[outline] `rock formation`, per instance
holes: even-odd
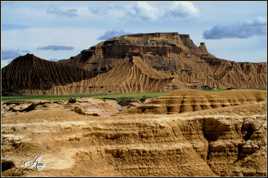
[[[168,95],[157,98],[148,99],[142,104],[135,106],[131,107],[126,111],[129,113],[142,113],[165,114],[170,114],[190,112],[227,107],[230,106],[237,106],[243,104],[253,104],[259,102],[264,102],[266,97],[266,92],[258,90],[229,90],[222,92],[215,93],[210,91],[204,91],[184,90],[172,91],[169,95]]]
[[[48,101],[33,101],[26,103],[14,101],[2,103],[4,114],[2,118],[2,144],[1,151],[3,157],[14,162],[18,166],[17,170],[10,166],[4,171],[4,175],[18,175],[22,169],[24,176],[162,176],[267,176],[267,134],[266,91],[254,90],[240,90],[217,92],[195,92],[187,91],[175,91],[168,95],[160,98],[146,101],[145,104],[153,103],[159,101],[158,106],[159,110],[152,110],[154,114],[144,111],[146,113],[129,113],[121,112],[116,102],[85,98],[77,99],[76,103]],[[41,154],[45,167],[41,170],[29,170],[24,168],[21,162],[27,160],[32,160],[37,153]],[[30,111],[18,110],[24,108],[26,104],[37,104],[36,108]],[[173,102],[176,98],[182,102]],[[78,113],[75,108],[81,108]],[[166,114],[168,109],[172,114]],[[179,98],[183,96],[183,101]]]
[[[203,42],[198,46],[194,44],[189,35],[185,34],[171,33],[148,33],[146,34],[136,34],[119,36],[106,41],[101,42],[95,46],[82,51],[77,55],[67,59],[54,62],[44,60],[29,54],[19,57],[2,69],[2,91],[4,95],[38,95],[42,94],[51,95],[59,95],[76,93],[105,92],[113,91],[118,92],[149,91],[166,91],[181,88],[198,88],[204,86],[226,88],[256,88],[261,89],[266,88],[266,63],[240,63],[228,60],[219,59],[208,52],[206,45]]]

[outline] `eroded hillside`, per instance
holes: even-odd
[[[51,95],[58,95],[78,93],[103,92],[111,92],[156,91],[168,91],[180,88],[198,88],[205,86],[220,88],[245,88],[264,89],[266,86],[266,63],[241,63],[220,59],[214,56],[208,52],[206,45],[202,43],[198,46],[194,44],[189,35],[174,33],[153,33],[149,34],[141,34],[125,35],[101,42],[97,45],[83,51],[79,54],[70,58],[56,62],[51,62],[40,59],[32,55],[21,56],[2,69],[2,90],[5,95],[13,95],[17,94],[26,95],[36,95],[40,94]]]
[[[195,92],[190,91],[177,91],[157,99],[148,99],[143,103],[130,104],[126,106],[120,106],[114,101],[85,98],[79,99],[74,103],[55,101],[2,102],[2,159],[10,160],[15,164],[5,171],[3,175],[54,176],[263,176],[267,175],[266,164],[267,153],[266,146],[266,133],[267,127],[266,116],[266,92],[254,90],[235,90],[223,92]],[[38,161],[43,163],[43,167],[37,170],[33,167],[25,167],[25,161],[33,160],[39,154]],[[183,100],[179,99],[183,95]]]

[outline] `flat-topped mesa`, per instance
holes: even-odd
[[[132,41],[130,42],[143,41],[153,40],[160,41],[167,41],[172,42],[175,44],[181,44],[181,42],[191,41],[190,36],[189,34],[180,34],[177,32],[165,32],[167,33],[161,32],[158,32],[154,33],[143,33],[133,34],[123,35],[118,37],[112,38],[115,39],[120,39],[118,40],[125,39]]]
[[[179,34],[177,32],[163,33],[157,32],[155,33],[143,33],[133,34],[123,35],[118,38],[121,38],[128,39],[132,41],[151,40],[162,40],[160,39],[169,40],[173,40],[179,37]]]
[[[15,59],[8,65],[2,69],[2,90],[5,95],[22,94],[40,95],[39,94],[56,95],[76,93],[104,92],[112,91],[119,92],[154,91],[166,91],[181,88],[201,88],[205,86],[220,88],[266,88],[266,64],[237,63],[217,58],[208,52],[205,43],[201,42],[200,45],[195,45],[191,39],[189,34],[181,34],[174,32],[169,33],[158,33],[136,34],[124,35],[112,38],[82,51],[77,55],[65,60],[57,61],[48,61],[30,54],[26,54]]]
[[[171,56],[172,53],[176,55],[182,53],[189,54],[187,53],[197,54],[201,53],[198,47],[194,43],[191,39],[189,34],[180,34],[176,32],[172,32],[168,33],[144,33],[123,35],[109,39],[98,44],[96,47],[89,50],[91,54],[96,54],[96,58],[123,58],[129,56],[143,55],[147,53],[155,54],[161,56],[167,56],[165,57]]]
[[[136,38],[164,38],[166,39],[173,38],[190,39],[190,35],[188,34],[180,34],[177,32],[157,32],[153,33],[142,33],[132,34],[122,35],[118,37],[133,38],[135,37]],[[117,38],[116,36],[115,38]]]

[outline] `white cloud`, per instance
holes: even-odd
[[[140,17],[144,19],[155,20],[159,18],[161,14],[158,8],[156,7],[155,7],[147,2],[141,1],[143,2],[137,2],[137,4],[133,6],[133,11],[128,12],[132,15],[137,16],[135,17]],[[134,11],[134,15],[133,13]]]
[[[108,17],[110,19],[122,18],[126,17],[127,13],[128,5],[126,4],[118,4],[116,3],[110,4],[108,1],[107,4],[103,5],[91,6],[88,7],[88,10],[90,14],[91,18],[97,19],[106,18]]]
[[[50,7],[47,9],[47,13],[50,14],[52,14],[58,16],[68,17],[73,18],[71,17],[76,17],[78,16],[78,12],[77,14],[78,10],[76,9],[61,9],[57,7]]]
[[[46,45],[48,46],[43,46],[36,48],[39,50],[45,50],[60,51],[65,51],[68,50],[66,51],[72,50],[75,48],[71,46],[59,45]]]
[[[169,20],[169,18],[173,18],[177,19],[182,18],[193,17],[199,14],[199,9],[191,2],[182,1],[178,2],[154,2],[138,1],[138,2],[126,4],[109,4],[105,6],[97,7],[89,7],[90,14],[94,14],[99,17],[100,16],[106,16],[110,18],[128,18],[128,20],[136,19],[143,20],[153,21],[160,20]]]
[[[266,34],[267,29],[266,28],[266,19],[262,17],[259,17],[251,20],[247,20],[242,22],[238,22],[234,24],[222,25],[216,25],[209,29],[204,32],[203,35],[205,39],[214,39],[233,38],[249,38],[255,36],[265,36]]]
[[[173,17],[182,17],[193,16],[197,16],[199,13],[199,9],[197,7],[196,8],[192,2],[182,1],[177,1],[173,3],[172,4],[169,10],[166,11],[166,14]]]
[[[161,2],[157,3],[145,2],[141,1],[143,2],[138,2],[131,8],[135,10],[129,11],[129,15],[130,14],[139,18],[147,20],[157,20],[162,19],[167,20],[170,18],[182,18],[193,17],[199,14],[199,10],[197,7],[196,8],[192,2],[180,1],[165,3]]]

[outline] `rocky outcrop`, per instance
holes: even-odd
[[[80,99],[74,104],[69,105],[73,108],[72,110],[77,113],[80,114],[84,115],[103,116],[105,117],[113,115],[117,113],[121,110],[121,106],[115,101],[111,100],[104,101],[99,99],[87,98],[84,98]]]
[[[19,112],[15,114],[11,109],[2,119],[2,155],[20,166],[21,160],[31,160],[34,154],[39,153],[43,157],[44,169],[27,171],[22,166],[26,176],[159,176],[267,176],[267,170],[266,132],[267,132],[265,92],[251,90],[247,91],[240,90],[235,93],[234,91],[226,92],[198,92],[186,91],[180,92],[176,91],[167,96],[154,101],[161,101],[162,108],[172,108],[173,114],[151,114],[147,112],[131,114],[117,111],[118,104],[112,102],[86,98],[77,99],[74,103],[65,102],[61,103],[48,103],[46,108],[38,108],[29,112]],[[192,112],[192,108],[201,104],[209,106],[217,105],[218,106]],[[185,103],[177,103],[170,99],[170,96],[177,97],[183,96]],[[74,111],[75,107],[81,108],[82,113]],[[184,107],[183,112],[179,112],[178,108]],[[152,101],[147,100],[146,103],[152,103]],[[99,116],[93,115],[96,112]]]
[[[264,102],[266,97],[266,92],[257,90],[232,90],[219,92],[207,91],[183,90],[179,90],[172,92],[168,95],[157,98],[148,99],[143,103],[139,105],[130,107],[125,112],[132,113],[143,113],[166,114],[170,114],[190,112],[205,110],[228,107],[231,106],[237,106],[243,104],[253,104],[259,102]]]
[[[228,60],[220,59],[209,53],[205,43],[200,43],[200,46],[195,45],[188,34],[168,33],[151,33],[147,34],[136,34],[119,36],[100,43],[83,51],[79,54],[68,59],[53,62],[44,60],[29,54],[19,57],[2,69],[2,91],[4,95],[59,95],[76,93],[107,92],[111,91],[120,92],[147,91],[167,91],[179,88],[199,88],[205,85],[210,87],[225,88],[255,88],[262,89],[266,88],[266,63],[240,63]]]
[[[266,145],[264,136],[266,131],[263,126],[266,117],[260,116],[240,117],[224,116],[220,117],[210,116],[202,118],[194,117],[191,119],[186,119],[181,128],[184,136],[191,142],[194,148],[207,163],[211,169],[216,175],[223,176],[229,175],[230,176],[266,176],[265,160],[266,158],[265,149]],[[253,121],[252,125],[258,125],[257,129],[253,131],[241,129],[248,120]],[[244,132],[248,132],[251,131],[251,135],[247,140],[243,136]]]

